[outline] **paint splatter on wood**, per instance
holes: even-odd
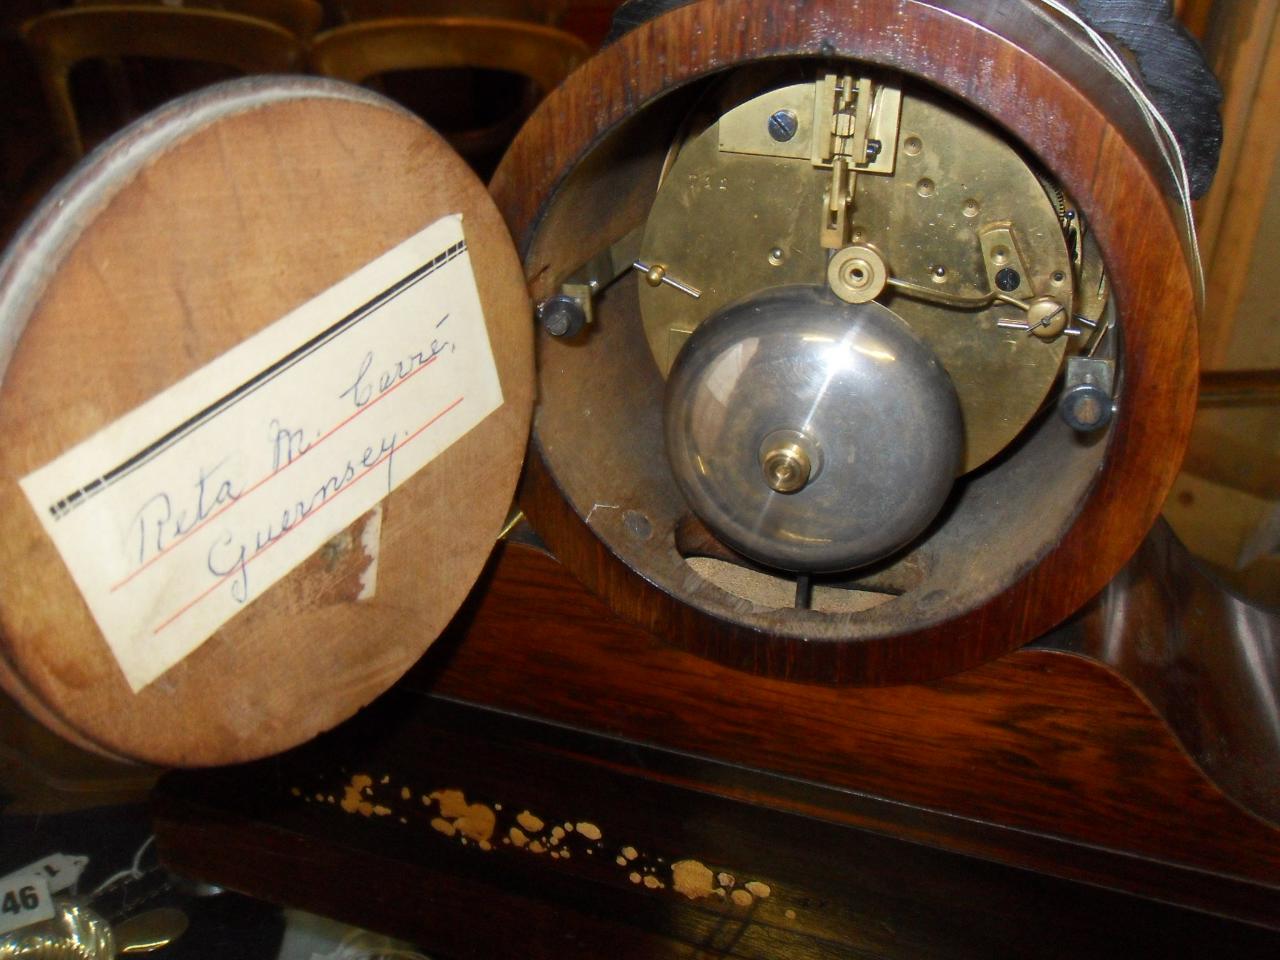
[[[545,825],[544,821],[539,818],[526,809],[517,815],[517,823],[525,830],[530,833],[537,833],[542,831]]]
[[[438,803],[441,817],[451,820],[456,830],[476,842],[488,842],[492,837],[496,824],[496,815],[491,807],[480,803],[468,803],[462,790],[453,789],[439,791],[435,791],[430,795]]]
[[[675,891],[690,899],[700,899],[712,896],[715,890],[714,873],[698,860],[681,860],[671,865],[673,887]]]
[[[618,847],[615,862],[627,870],[628,881],[654,891],[670,888],[687,899],[728,901],[738,908],[750,908],[756,901],[769,898],[773,891],[769,884],[756,879],[740,883],[733,873],[716,870],[694,858],[672,860],[668,877],[665,857],[642,853],[630,844]],[[526,808],[513,818],[519,826],[507,824],[501,843],[534,855],[549,854],[549,859],[564,861],[571,859],[574,847],[592,856],[597,848],[604,851],[603,830],[594,822],[566,820],[548,828],[543,819]],[[464,846],[475,845],[483,851],[493,850],[502,804],[471,803],[461,789],[449,788],[418,796],[424,808],[438,807],[438,815],[429,820],[432,829]],[[414,793],[409,786],[391,786],[375,798],[375,781],[369,774],[357,773],[343,786],[340,800],[322,790],[309,795],[302,787],[289,787],[289,793],[306,801],[337,803],[344,811],[369,817],[396,815],[399,823],[408,825],[410,809],[399,803],[412,803]],[[392,783],[389,774],[377,781],[381,787]],[[795,910],[785,911],[786,920],[795,920]]]
[[[352,814],[358,813],[367,817],[372,815],[374,811],[373,804],[363,798],[366,794],[371,795],[372,778],[366,774],[354,774],[349,782],[344,788],[344,793],[340,805],[343,810]],[[323,800],[323,795],[317,794],[317,800]]]

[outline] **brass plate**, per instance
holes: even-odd
[[[755,155],[812,160],[818,149],[814,141],[814,132],[829,133],[831,107],[834,96],[831,83],[796,84],[779,88],[754,98],[720,118],[718,128],[719,145],[722,151]],[[859,172],[893,174],[897,141],[895,136],[900,116],[901,92],[897,87],[875,83],[875,106],[867,134],[868,138],[881,141],[882,151],[865,167],[860,167]],[[783,142],[776,141],[769,133],[769,118],[779,110],[794,115],[797,127],[794,137]]]
[[[735,109],[724,115],[718,123],[718,141],[721,151],[761,156],[780,157],[809,160],[815,127],[814,92],[813,85],[797,83],[755,98],[745,105],[751,109]],[[773,139],[768,132],[768,118],[776,111],[788,111],[794,116],[797,126],[796,134],[789,140],[780,143]]]
[[[827,174],[804,160],[722,151],[721,124],[736,124],[739,112],[759,119],[776,102],[799,103],[814,85],[796,84],[746,101],[684,143],[655,198],[641,246],[641,259],[659,264],[702,292],[697,300],[667,286],[638,285],[646,339],[664,377],[686,337],[703,320],[736,301],[768,287],[801,283],[825,285],[827,253],[818,242]],[[1027,273],[1019,290],[1073,302],[1073,272],[1056,211],[1035,174],[1009,145],[963,108],[909,88],[904,93],[894,176],[859,173],[856,183],[853,241],[873,244],[884,256],[892,276],[953,296],[979,300],[991,294],[980,232],[996,225],[1009,224]],[[1048,343],[1021,331],[997,328],[997,321],[1023,319],[1018,307],[1002,303],[975,309],[958,309],[889,293],[882,299],[933,348],[955,383],[966,426],[965,472],[982,465],[1012,441],[1040,407],[1056,377],[1069,343],[1066,336]]]

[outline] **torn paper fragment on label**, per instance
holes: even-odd
[[[77,583],[130,686],[136,692],[188,655],[232,617],[324,544],[502,405],[502,395],[459,214],[443,218],[21,481],[21,486]]]

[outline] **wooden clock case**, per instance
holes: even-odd
[[[588,244],[624,232],[649,187],[641,159],[612,157],[578,206],[603,219],[594,233],[546,200],[607,131],[682,82],[741,60],[782,54],[847,55],[930,78],[996,118],[1041,155],[1101,218],[1126,309],[1161,320],[1130,343],[1129,383],[1151,403],[1127,425],[1082,518],[1036,570],[974,617],[884,645],[836,645],[820,653],[710,622],[644,581],[605,549],[563,497],[538,450],[537,423],[519,500],[543,540],[507,540],[451,630],[397,688],[366,714],[312,746],[241,770],[171,776],[158,794],[162,850],[176,867],[397,932],[445,955],[802,956],[1193,956],[1217,947],[1238,956],[1272,953],[1280,927],[1280,760],[1275,713],[1278,618],[1226,593],[1156,519],[1194,410],[1194,295],[1153,158],[1124,106],[1086,82],[1075,52],[1047,41],[1041,17],[1022,4],[867,4],[687,6],[609,47],[545,104],[509,153],[491,188],[521,248],[534,299],[546,296]],[[418,800],[451,789],[496,812],[491,852],[442,831]],[[511,843],[526,810],[544,821],[599,827],[602,844],[561,839],[562,858]],[[385,900],[357,906],[339,893],[339,876],[363,869],[393,885]],[[343,812],[339,791],[363,771],[388,816]],[[693,861],[715,872],[720,894],[677,889],[675,865]],[[737,903],[719,873],[767,885]],[[888,685],[814,683],[823,674]],[[246,793],[247,784],[268,782],[276,791]]]
[[[666,14],[599,53],[541,106],[504,160],[490,188],[519,250],[534,301],[551,294],[570,269],[634,225],[657,174],[650,160],[669,129],[651,119],[696,81],[741,63],[785,56],[862,61],[932,82],[996,121],[1050,168],[1092,216],[1126,317],[1125,397],[1104,464],[1067,531],[998,595],[943,622],[860,642],[809,642],[729,625],[678,601],[613,556],[564,497],[541,449],[536,417],[519,500],[538,535],[507,538],[441,639],[398,685],[350,722],[291,752],[231,768],[168,774],[155,795],[159,851],[176,871],[399,934],[442,956],[1065,956],[1198,955],[1217,946],[1235,956],[1273,956],[1280,939],[1280,732],[1277,616],[1234,598],[1199,570],[1157,517],[1186,441],[1196,400],[1195,289],[1153,134],[1115,82],[1043,12],[1020,0],[933,5],[916,0],[741,4],[710,0]],[[630,152],[609,148],[609,134],[631,123]]]

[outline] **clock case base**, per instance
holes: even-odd
[[[1228,597],[1201,574],[1162,525],[1113,585],[1074,619],[1041,641],[962,674],[924,684],[874,688],[807,685],[751,676],[680,651],[614,616],[547,553],[526,543],[506,542],[447,634],[397,687],[351,721],[290,753],[244,766],[167,775],[154,794],[158,848],[171,869],[231,888],[405,937],[435,956],[919,957],[1203,955],[1215,947],[1236,956],[1273,955],[1280,944],[1280,840],[1274,699],[1278,619]]]

